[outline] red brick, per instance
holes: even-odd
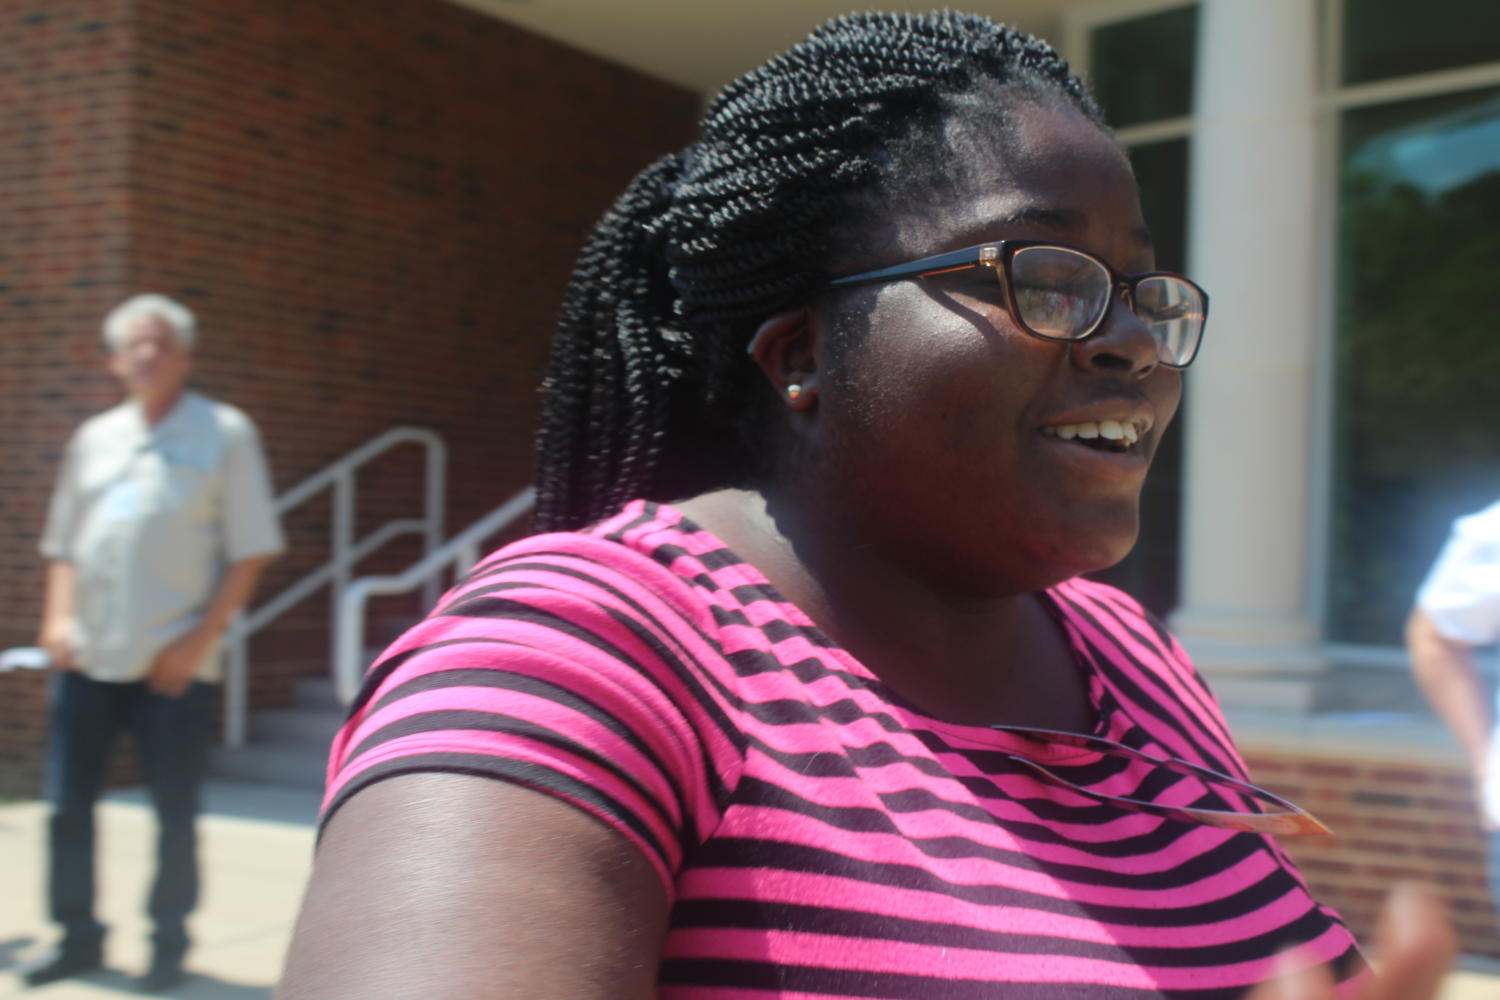
[[[393,424],[434,427],[451,447],[447,527],[454,532],[529,482],[537,384],[560,297],[583,234],[636,170],[690,138],[697,96],[439,0],[334,0],[297,6],[246,0],[0,0],[0,195],[9,223],[0,232],[0,395],[8,406],[5,461],[0,464],[0,648],[32,642],[40,609],[41,564],[34,550],[60,448],[77,422],[117,400],[102,366],[97,330],[105,311],[132,292],[155,289],[180,298],[198,312],[203,332],[196,377],[206,391],[245,408],[261,427],[278,485],[287,487]],[[252,695],[261,704],[285,702],[297,675],[327,670],[325,598],[254,642]],[[35,795],[45,714],[40,679],[0,679],[0,794]],[[410,457],[395,453],[370,475],[361,505],[370,521],[413,513],[418,495]],[[327,549],[327,502],[297,510],[286,526],[297,550],[272,568],[264,594],[320,562]],[[369,560],[372,573],[398,569],[415,551],[397,546]]]

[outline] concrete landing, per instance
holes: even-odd
[[[196,943],[186,962],[190,977],[169,995],[188,1000],[264,1000],[277,980],[310,868],[318,792],[215,779],[206,784],[205,813],[200,825],[200,848],[204,872],[204,896],[190,926]],[[154,867],[154,817],[143,791],[134,789],[112,794],[98,808],[99,917],[109,925],[105,970],[28,991],[8,968],[43,949],[56,937],[45,916],[44,881],[46,808],[40,801],[0,805],[0,998],[87,1000],[132,996],[131,978],[143,972],[149,960],[149,923],[143,909]]]

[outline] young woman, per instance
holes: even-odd
[[[1208,296],[1184,276],[1157,272],[1131,169],[1086,92],[1047,45],[975,16],[843,17],[726,89],[707,111],[701,141],[645,170],[592,234],[562,312],[539,447],[539,534],[487,558],[376,665],[333,751],[323,841],[281,995],[575,998],[1088,998],[1238,996],[1286,966],[1375,997],[1350,933],[1311,896],[1271,833],[1316,828],[1315,820],[1252,788],[1211,695],[1172,638],[1125,594],[1078,578],[1120,560],[1136,539],[1139,489],[1201,339]]]

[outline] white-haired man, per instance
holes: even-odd
[[[40,548],[49,565],[39,644],[49,651],[55,671],[47,762],[47,790],[51,805],[49,904],[65,935],[57,948],[22,972],[33,986],[100,967],[104,929],[94,915],[94,807],[119,730],[132,730],[159,821],[157,872],[148,907],[154,924],[152,963],[140,985],[155,992],[179,982],[188,941],[185,923],[198,895],[195,824],[207,721],[218,676],[220,632],[250,595],[266,561],[284,548],[257,429],[242,412],[187,388],[196,338],[196,319],[185,306],[161,295],[139,295],[116,307],[102,324],[109,368],[129,396],[123,403],[84,422],[67,446]]]

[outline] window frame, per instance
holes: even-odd
[[[1176,9],[1198,6],[1198,0],[1107,0],[1103,2],[1070,7],[1062,12],[1062,53],[1073,68],[1084,67],[1083,74],[1087,80],[1091,71],[1092,44],[1091,35],[1095,29]],[[1126,147],[1191,137],[1194,127],[1194,117],[1190,114],[1123,127],[1115,130],[1116,137]]]

